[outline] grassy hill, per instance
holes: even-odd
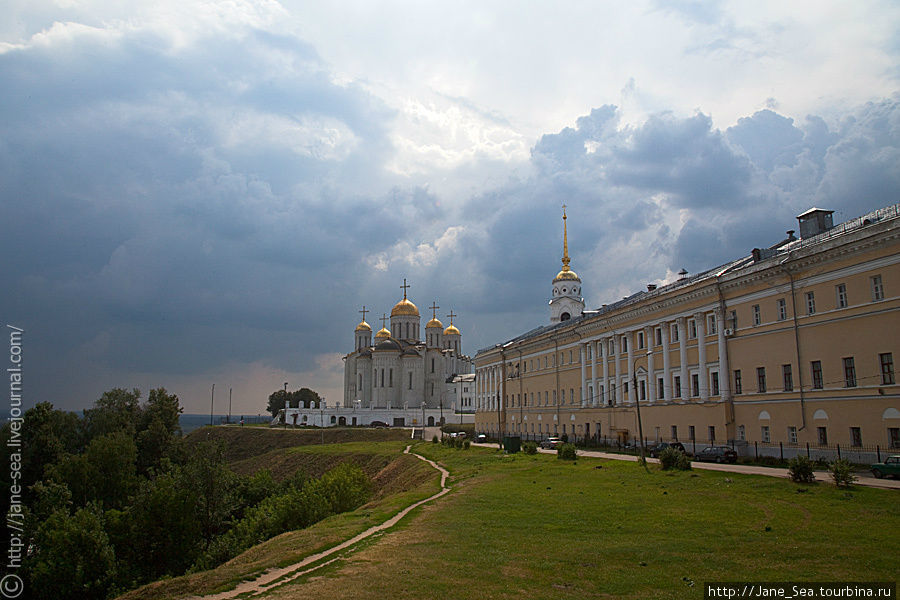
[[[301,470],[312,477],[317,477],[343,462],[351,462],[359,466],[373,480],[373,499],[355,511],[333,516],[309,528],[285,533],[252,548],[213,570],[159,581],[131,591],[119,597],[123,599],[168,599],[229,589],[240,581],[253,578],[267,568],[291,564],[353,536],[371,526],[382,522],[410,503],[429,496],[440,489],[436,472],[420,459],[401,453],[407,444],[408,432],[388,429],[382,430],[349,429],[332,431],[330,439],[350,441],[322,445],[320,431],[217,427],[198,430],[185,438],[189,444],[204,439],[217,439],[225,442],[229,466],[237,473],[250,474],[264,468],[270,469],[278,480]]]
[[[900,553],[900,517],[896,510],[896,491],[862,488],[846,491],[827,484],[797,485],[785,479],[707,471],[665,473],[654,466],[646,471],[635,463],[581,458],[575,463],[557,460],[554,455],[508,456],[486,449],[457,450],[430,443],[418,443],[413,449],[450,469],[452,493],[413,512],[393,529],[367,541],[321,569],[266,592],[264,598],[290,600],[332,598],[362,599],[483,598],[703,598],[704,581],[893,581]],[[405,442],[352,442],[338,445],[279,448],[235,461],[234,468],[250,470],[264,464],[280,464],[279,469],[316,469],[339,460],[361,461],[375,475],[379,489],[376,499],[358,510],[328,519],[305,530],[287,533],[255,547],[213,571],[153,584],[126,595],[132,599],[173,598],[225,589],[273,565],[286,566],[387,519],[395,511],[438,490],[436,472],[413,456],[398,454]]]

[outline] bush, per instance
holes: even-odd
[[[558,455],[558,459],[565,460],[576,460],[577,457],[576,452],[576,446],[573,444],[567,443],[559,445],[557,451]]]
[[[691,470],[691,464],[690,460],[685,453],[673,447],[667,447],[660,452],[659,458],[661,466],[663,470]]]
[[[850,487],[857,478],[852,471],[851,463],[845,459],[836,459],[830,466],[831,475],[837,487]]]
[[[525,441],[522,446],[522,451],[526,454],[532,455],[537,454],[538,446],[537,442],[531,441]]]
[[[568,441],[569,439],[567,434],[565,432],[560,438],[563,443],[568,443]]]
[[[805,456],[801,455],[797,455],[789,461],[789,475],[792,481],[799,483],[812,483],[816,480],[813,470],[813,463]]]
[[[439,440],[437,435],[434,435],[432,439],[432,443],[437,444]]]
[[[467,439],[466,438],[463,442],[462,447],[463,445],[463,449],[468,450],[470,447],[470,441]]]

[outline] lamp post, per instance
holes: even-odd
[[[284,400],[283,417],[283,421],[284,429],[286,429],[287,414],[287,410],[289,406],[287,395],[287,390],[288,382],[284,382]]]
[[[319,404],[320,406],[320,413],[321,435],[321,442],[323,446],[324,444],[324,409],[323,405],[325,397],[321,395]]]
[[[640,411],[640,400],[638,390],[638,385],[636,366],[637,361],[642,357],[636,357],[633,362],[632,366],[633,378],[633,390],[639,430],[640,454],[640,461],[646,468],[646,462],[644,442],[642,427],[642,423]],[[645,357],[649,357],[652,353],[652,351],[648,350]],[[651,375],[648,369],[648,378]]]

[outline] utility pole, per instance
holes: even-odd
[[[210,426],[214,425],[213,424],[213,415],[214,399],[214,395],[215,385],[213,382],[211,392],[211,399],[210,420]]]
[[[230,386],[229,391],[229,408],[228,413],[227,424],[230,424],[230,420],[232,407],[232,389]]]

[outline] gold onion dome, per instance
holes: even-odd
[[[418,309],[412,302],[405,298],[394,306],[391,312],[391,317],[400,316],[412,316],[419,317],[420,315]]]
[[[461,335],[459,330],[453,325],[451,324],[444,330],[443,334],[446,335]]]
[[[443,325],[441,321],[435,318],[433,318],[426,324],[426,328],[438,328],[443,329]]]
[[[564,269],[559,272],[554,279],[552,283],[556,283],[560,281],[570,280],[575,281],[581,281],[578,275],[573,271],[568,268],[568,266],[565,266]]]
[[[362,331],[367,331],[371,332],[372,330],[370,325],[364,320],[357,325],[355,331],[359,332]]]
[[[383,327],[382,328],[382,329],[378,331],[375,335],[376,339],[386,339],[390,338],[391,333],[390,332],[387,328]]]

